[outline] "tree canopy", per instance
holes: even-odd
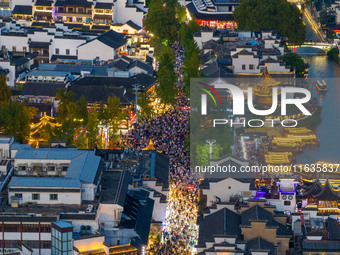
[[[0,106],[5,103],[8,103],[11,99],[11,92],[9,87],[6,82],[6,76],[2,74],[0,77]]]
[[[275,29],[283,36],[288,38],[289,42],[298,45],[302,44],[305,40],[306,29],[302,19],[302,15],[296,5],[288,2],[285,0],[241,0],[240,5],[235,10],[233,14],[234,18],[237,23],[240,30],[260,31],[262,29]]]
[[[176,10],[175,6],[177,1],[170,0],[167,4],[163,4],[163,0],[151,0],[149,5],[148,14],[147,18],[144,21],[144,25],[146,29],[152,33],[158,38],[162,41],[167,40],[171,42],[177,39],[177,30],[178,22],[176,18]]]
[[[15,140],[21,142],[25,142],[29,138],[30,126],[30,121],[36,114],[37,109],[33,107],[28,107],[23,103],[11,100],[12,95],[9,87],[6,82],[6,76],[1,74],[0,79],[0,130],[4,135],[8,135],[13,136]]]
[[[79,148],[93,148],[96,142],[100,143],[99,132],[99,124],[109,125],[112,140],[115,140],[121,123],[126,118],[126,114],[121,105],[120,99],[116,97],[108,97],[106,106],[101,101],[99,104],[91,106],[90,110],[86,99],[83,95],[77,102],[75,99],[75,95],[71,92],[67,91],[64,89],[60,89],[57,93],[58,106],[57,121],[62,126],[56,126],[52,127],[48,125],[44,127],[41,135],[49,142],[51,140],[67,140],[68,144],[76,145]]]
[[[293,71],[294,68],[297,77],[302,77],[304,76],[305,64],[301,56],[295,53],[287,53],[280,57],[280,59],[281,59],[288,65],[291,67],[291,71]]]

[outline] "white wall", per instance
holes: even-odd
[[[268,72],[290,72],[290,68],[285,66],[286,65],[280,65],[280,63],[267,63],[267,68]]]
[[[147,71],[136,66],[134,67],[130,69],[129,70],[130,74],[131,72],[131,76],[133,76],[141,73],[148,74],[148,73]]]
[[[50,42],[54,37],[54,35],[48,34],[47,31],[34,31],[34,33],[33,34],[29,34],[27,35],[29,39],[30,38],[32,41],[45,42]]]
[[[114,59],[115,57],[115,53],[114,49],[108,46],[97,40],[94,40],[86,44],[82,45],[78,47],[78,59],[94,60],[97,56],[98,57],[102,60],[106,61],[107,60]]]
[[[295,194],[290,196],[293,196],[293,199],[291,200],[288,199],[288,195],[283,194],[287,197],[286,201],[291,201],[290,202],[290,205],[284,205],[284,202],[285,200],[282,199],[282,195],[280,192],[280,198],[278,199],[267,199],[267,200],[271,205],[275,205],[277,211],[288,211],[286,210],[293,212],[295,211],[296,198]]]
[[[81,230],[81,226],[91,226],[91,233],[94,234],[98,229],[98,225],[96,221],[94,220],[79,220],[71,219],[73,220],[68,220],[66,221],[71,221],[72,225],[74,226],[73,231],[74,232],[78,232],[78,234]]]
[[[30,0],[10,0],[12,1],[8,1],[10,2],[10,6],[11,10],[13,10],[16,4],[17,5],[25,5],[32,6],[32,1]]]
[[[144,16],[143,12],[139,12],[135,7],[126,7],[126,0],[119,0],[115,2],[113,9],[114,16],[113,17],[113,22],[114,24],[119,23],[123,24],[130,20],[131,20],[136,24],[142,27],[143,25],[143,16]]]
[[[52,45],[50,47],[50,59],[52,55],[56,55],[56,49],[59,49],[59,55],[67,55],[66,53],[66,49],[69,49],[70,52],[69,55],[76,56],[77,56],[77,47],[82,44],[86,42],[86,40],[84,39],[76,39],[54,38],[53,41]]]
[[[94,201],[93,200],[95,199],[95,195],[97,186],[91,183],[83,183],[82,185],[82,189],[81,196],[82,200]]]
[[[40,204],[71,204],[80,205],[81,203],[81,193],[79,192],[57,192],[53,191],[49,192],[49,191],[45,192],[31,191],[27,192],[17,191],[9,191],[8,195],[9,203],[16,202],[18,201],[11,198],[14,197],[16,193],[22,194],[22,200],[19,200],[21,205],[29,202],[34,202]],[[32,196],[33,192],[35,194],[40,194],[40,200],[34,200],[33,201]],[[58,194],[58,199],[56,200],[50,200],[50,194]]]
[[[100,228],[103,228],[103,223],[104,225],[104,229],[110,230],[116,227],[120,220],[121,214],[123,210],[123,207],[117,204],[99,204],[99,209],[98,207],[97,213],[98,223]]]
[[[232,64],[234,69],[234,73],[259,73],[261,69],[257,69],[257,68],[259,64],[259,58],[256,58],[252,55],[238,55],[238,57],[236,58],[232,58]],[[251,71],[249,67],[251,65],[255,66],[254,67],[253,71],[252,69]],[[242,70],[242,65],[245,65],[245,70]]]
[[[116,25],[111,26],[112,30],[114,30],[114,31],[119,33],[123,33],[124,30],[127,30],[127,33],[130,34],[134,34],[138,31],[126,24],[122,24],[124,25],[119,26],[121,25],[118,25],[114,26]]]
[[[213,37],[213,33],[214,32],[210,31],[205,32],[201,31],[201,36],[199,37],[194,37],[194,39],[196,42],[200,50],[201,49],[202,49],[203,44],[208,41],[212,39],[218,39]]]
[[[242,192],[249,191],[249,183],[243,183],[239,181],[232,178],[228,178],[222,180],[218,182],[210,182],[210,189],[203,189],[202,191],[204,195],[207,195],[207,206],[211,206],[213,201],[215,200],[215,196],[219,197],[221,200],[221,202],[228,202],[231,196],[237,195],[241,195]]]
[[[153,199],[154,201],[154,205],[153,210],[152,219],[156,221],[162,221],[163,223],[166,213],[167,203],[161,203],[160,201],[161,197],[154,197],[154,192],[151,191],[149,194],[149,198]]]
[[[4,46],[10,51],[12,51],[13,47],[16,47],[16,51],[23,51],[23,48],[26,47],[27,51],[29,50],[28,43],[28,37],[26,36],[12,36],[0,34],[0,47]]]

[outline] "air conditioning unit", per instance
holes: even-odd
[[[48,170],[47,166],[46,168],[45,166],[43,169],[43,172],[47,172]]]
[[[29,167],[25,170],[28,172],[31,172],[32,170],[33,169]]]
[[[60,167],[59,166],[56,170],[58,171],[56,172],[62,172],[62,168]]]
[[[93,205],[88,205],[87,209],[86,210],[87,213],[89,213],[93,211]]]
[[[282,195],[282,200],[293,200],[294,196],[292,195]]]

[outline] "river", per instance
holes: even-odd
[[[328,91],[323,95],[321,103],[323,108],[321,116],[322,116],[322,120],[315,130],[316,134],[320,141],[320,146],[310,147],[306,148],[303,153],[297,155],[297,163],[311,164],[319,160],[336,163],[340,163],[340,69],[335,63],[329,60],[325,54],[314,54],[318,49],[306,48],[297,48],[296,53],[300,54],[303,57],[304,61],[310,63],[309,76],[314,80],[325,80],[327,83]]]

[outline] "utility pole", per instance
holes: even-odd
[[[209,147],[209,152],[210,156],[209,159],[213,158],[212,157],[212,149],[214,145],[214,143],[217,141],[214,139],[210,139],[212,140],[208,139],[207,138],[206,143],[208,143]]]
[[[138,117],[137,102],[138,97],[137,95],[139,88],[140,90],[141,85],[139,84],[134,84],[132,85],[135,91],[135,104],[136,120],[136,125],[138,122]]]

